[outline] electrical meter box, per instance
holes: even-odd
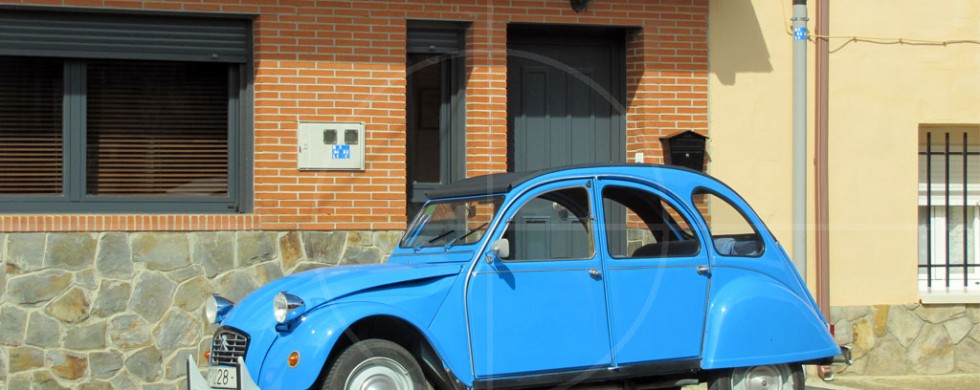
[[[365,170],[365,123],[345,122],[300,122],[298,132],[299,151],[298,156],[298,168],[302,170]]]

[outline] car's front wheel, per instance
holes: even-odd
[[[709,381],[709,390],[805,390],[805,379],[801,364],[779,364],[750,367],[744,367],[722,370],[713,375]]]
[[[421,367],[410,353],[398,344],[383,339],[369,339],[355,343],[344,351],[335,361],[323,383],[323,390],[403,390],[426,389],[427,385]]]

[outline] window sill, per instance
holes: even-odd
[[[970,289],[972,290],[941,290],[938,289],[934,290],[920,290],[920,302],[925,305],[934,304],[973,304],[980,303],[980,290]]]

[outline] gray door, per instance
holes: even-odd
[[[623,47],[624,37],[621,30],[562,30],[553,26],[547,29],[523,27],[511,27],[508,32],[508,116],[510,155],[508,160],[510,171],[534,170],[572,164],[625,162],[624,92],[625,88]]]

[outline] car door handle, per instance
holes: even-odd
[[[705,275],[709,275],[711,274],[711,270],[709,266],[705,265],[698,265],[696,269],[698,274]]]
[[[592,278],[597,279],[601,278],[602,274],[598,269],[594,268],[589,270],[589,274]]]

